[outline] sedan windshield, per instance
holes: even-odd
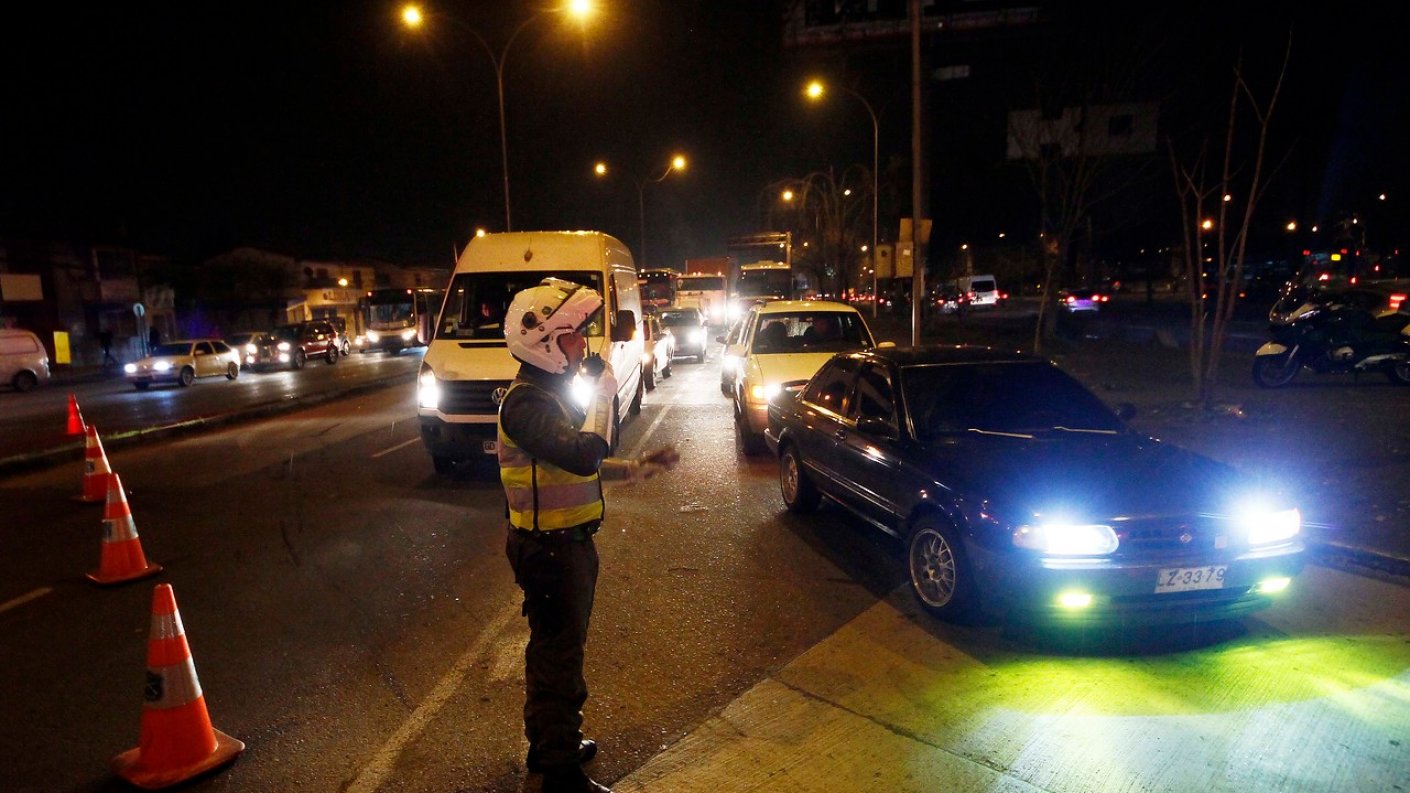
[[[151,357],[174,357],[187,356],[191,354],[191,343],[169,343],[156,346],[151,351]]]
[[[770,354],[808,352],[842,352],[866,349],[871,346],[871,339],[862,322],[860,315],[855,312],[821,311],[800,311],[796,312],[774,312],[759,314],[759,328],[753,341],[752,352],[756,354]]]
[[[1120,432],[1121,422],[1094,394],[1056,367],[1043,362],[996,363],[913,366],[901,369],[901,384],[917,435],[923,438],[970,431],[1021,434],[1049,431],[1090,432]]]

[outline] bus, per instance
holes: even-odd
[[[356,345],[360,352],[379,350],[395,354],[406,348],[427,346],[432,337],[435,323],[444,295],[442,290],[431,288],[386,287],[369,290],[361,301],[364,321],[364,333],[356,339]]]
[[[789,264],[775,261],[759,261],[740,266],[729,305],[729,320],[732,322],[745,314],[752,303],[760,299],[791,299],[794,295],[794,286],[793,275]]]
[[[663,268],[657,269],[645,269],[638,272],[638,281],[643,307],[650,309],[663,309],[672,305],[675,297],[675,289],[674,280],[677,274],[674,270]]]

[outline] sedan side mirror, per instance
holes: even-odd
[[[856,431],[862,434],[892,440],[899,439],[899,432],[889,421],[883,418],[872,416],[863,416],[858,418],[856,426]]]

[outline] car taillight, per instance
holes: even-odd
[[[1065,299],[1067,303],[1071,304],[1076,302],[1076,300],[1075,296],[1069,296]]]
[[[1407,294],[1403,293],[1394,293],[1390,295],[1390,307],[1391,311],[1397,311],[1407,298]]]

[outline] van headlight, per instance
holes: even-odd
[[[1111,554],[1117,550],[1119,541],[1113,529],[1109,525],[1089,524],[1048,523],[1019,526],[1013,533],[1014,546],[1035,550],[1048,555],[1073,556],[1091,556]]]
[[[433,410],[438,409],[441,395],[441,389],[432,369],[426,368],[420,374],[418,378],[418,403],[420,407]]]
[[[689,339],[692,344],[703,344],[705,339],[705,333],[704,329],[693,329],[689,335]]]

